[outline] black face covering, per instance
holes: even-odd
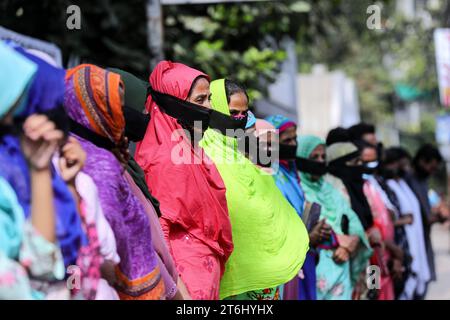
[[[0,125],[0,137],[7,135],[18,135],[20,131],[16,125]]]
[[[430,173],[428,171],[424,170],[420,164],[416,164],[418,165],[415,165],[414,170],[416,175],[419,179],[426,180],[430,177]]]
[[[296,159],[297,145],[292,146],[294,145],[281,144],[280,142],[279,147],[279,156],[281,160],[292,160]]]
[[[296,158],[296,165],[298,170],[302,172],[308,173],[315,176],[322,176],[326,174],[328,170],[326,163],[322,162],[315,161],[310,159],[302,158]]]
[[[62,131],[64,135],[64,140],[67,138],[70,130],[70,125],[69,118],[63,106],[59,106],[55,108],[44,112],[38,113],[44,115],[51,121],[52,121],[57,129]],[[22,127],[28,116],[24,117],[18,117],[13,119],[13,124],[9,125],[0,125],[0,136],[7,135],[19,135],[22,131]]]
[[[252,161],[256,164],[263,167],[271,167],[272,163],[272,156],[273,152],[272,147],[268,146],[267,142],[262,140],[258,137],[257,138],[253,133],[247,134],[237,139],[238,143],[238,147],[241,152],[247,155],[250,159]],[[256,154],[256,158],[255,156],[254,152]]]
[[[110,151],[116,147],[114,143],[109,140],[108,138],[101,136],[78,123],[71,119],[69,119],[70,127],[70,131],[80,137],[86,140],[91,142],[98,147],[105,149]]]
[[[385,179],[387,180],[396,178],[397,176],[398,178],[398,171],[393,169],[390,169],[382,167],[380,171],[381,176]]]
[[[384,147],[383,143],[379,142],[376,147],[377,157],[377,159],[383,159]]]
[[[369,167],[366,165],[364,165],[362,169],[361,169],[363,173],[363,174],[374,175],[377,170],[377,168],[375,167]]]
[[[69,122],[69,118],[66,111],[62,105],[55,108],[45,112],[43,114],[47,116],[50,121],[54,122],[56,128],[62,131],[63,131],[65,137],[67,137],[69,133],[70,126]]]
[[[69,135],[70,127],[69,118],[66,111],[62,104],[50,110],[43,112],[39,112],[39,114],[45,115],[48,119],[54,123],[56,128],[64,133],[65,138]],[[28,116],[24,117],[20,117],[14,118],[14,126],[20,131],[25,121]]]
[[[368,202],[363,190],[364,180],[362,176],[367,169],[365,166],[348,166],[344,164],[356,156],[351,157],[348,155],[335,160],[329,163],[329,172],[333,175],[341,179],[345,186],[350,197],[352,209],[356,212],[365,230],[369,229],[373,224],[373,216]]]
[[[401,168],[399,168],[398,171],[398,177],[402,178],[406,177],[407,173],[407,171],[405,169]]]
[[[130,141],[137,142],[141,141],[144,137],[146,132],[147,127],[150,121],[150,115],[141,113],[134,109],[126,106],[123,107],[123,112],[125,120],[125,134]]]
[[[156,104],[160,107],[163,112],[176,119],[187,127],[194,127],[195,122],[200,122],[204,132],[208,127],[219,131],[224,135],[236,137],[235,130],[241,129],[240,132],[244,132],[247,121],[247,116],[241,119],[236,119],[230,116],[223,114],[212,109],[208,109],[200,106],[154,90],[150,86],[147,91],[152,97]]]

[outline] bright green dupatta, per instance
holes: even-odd
[[[200,143],[207,155],[212,159],[219,171],[225,184],[227,201],[232,228],[234,250],[227,262],[220,287],[220,299],[250,291],[273,288],[286,283],[295,277],[302,266],[309,246],[309,238],[304,224],[276,186],[273,177],[259,169],[238,151],[236,139],[226,136],[209,128]],[[213,109],[229,116],[224,79],[211,82],[212,103]]]

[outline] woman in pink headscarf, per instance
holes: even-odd
[[[144,170],[149,191],[159,200],[162,213],[160,220],[170,250],[181,277],[193,299],[218,299],[220,278],[223,274],[225,264],[233,249],[231,230],[225,195],[225,186],[216,168],[194,141],[188,138],[182,130],[183,128],[177,120],[162,112],[150,95],[146,103],[146,111],[152,116],[144,139],[137,145],[135,159]],[[182,64],[162,61],[156,67],[150,76],[149,82],[154,90],[209,108],[209,77],[205,74]],[[189,130],[193,133],[192,128],[184,127]],[[180,149],[184,155],[178,154]]]

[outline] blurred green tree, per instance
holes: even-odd
[[[125,1],[101,0],[96,1],[78,0],[62,0],[58,1],[44,0],[37,1],[31,0],[2,0],[0,4],[0,25],[18,32],[48,41],[53,42],[61,48],[66,63],[72,57],[78,57],[81,62],[93,63],[105,67],[112,66],[126,69],[142,76],[148,77],[148,62],[149,58],[146,32],[146,21],[145,0],[129,0]],[[69,30],[66,26],[66,20],[69,16],[66,11],[69,5],[78,5],[81,10],[81,30]]]

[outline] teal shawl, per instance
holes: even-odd
[[[356,214],[342,195],[328,183],[324,181],[323,177],[316,181],[311,179],[311,174],[300,172],[301,182],[306,198],[307,202],[315,202],[321,205],[322,209],[321,214],[321,219],[326,219],[326,221],[333,229],[336,234],[343,234],[341,226],[342,218],[345,214],[349,220],[349,235],[357,235],[360,239],[360,246],[355,255],[349,262],[342,264],[337,264],[332,260],[333,250],[321,250],[319,263],[316,269],[317,277],[317,296],[318,300],[328,300],[332,299],[343,300],[347,300],[351,299],[352,290],[360,274],[366,267],[372,252],[363,228]],[[297,157],[308,158],[313,150],[320,145],[326,145],[323,140],[314,136],[303,136],[298,139]]]

